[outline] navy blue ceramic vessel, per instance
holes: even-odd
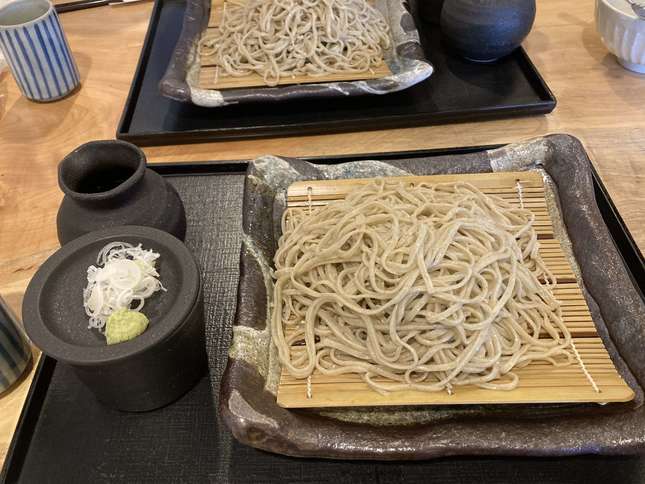
[[[491,62],[510,53],[519,47],[530,31],[534,22],[536,10],[535,0],[445,0],[441,14],[441,29],[449,45],[459,54],[467,59],[479,62]]]

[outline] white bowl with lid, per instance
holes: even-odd
[[[637,16],[627,0],[596,0],[596,7],[595,14],[597,31],[608,50],[617,57],[618,62],[626,68],[632,71],[645,74],[645,21]]]

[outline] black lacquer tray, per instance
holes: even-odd
[[[462,60],[447,49],[437,28],[417,20],[425,54],[435,69],[433,75],[424,82],[403,91],[391,94],[315,100],[205,108],[169,99],[160,94],[159,86],[180,34],[185,7],[185,0],[156,0],[140,59],[115,137],[143,146],[201,142],[223,139],[250,138],[378,129],[458,122],[548,113],[554,109],[557,101],[523,49],[519,48],[509,56],[492,64],[478,64]]]
[[[227,358],[238,281],[242,193],[246,162],[209,162],[198,164],[149,165],[177,187],[186,207],[188,221],[187,244],[195,255],[203,271],[207,325],[207,345],[210,350],[211,381],[204,377],[196,387],[176,402],[161,410],[145,413],[122,413],[101,407],[68,368],[47,357],[41,358],[1,476],[8,482],[168,482],[349,483],[480,482],[580,483],[609,482],[634,483],[645,481],[645,457],[629,456],[604,457],[528,458],[461,457],[422,462],[390,463],[291,458],[260,451],[238,443],[217,416],[218,389]],[[645,291],[645,263],[598,176],[593,172],[596,199],[603,217],[637,287]],[[478,151],[485,148],[456,149],[345,156],[311,160],[320,163],[335,163],[363,159],[404,160]]]

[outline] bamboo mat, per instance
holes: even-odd
[[[201,89],[228,89],[250,87],[267,87],[261,75],[255,74],[238,77],[228,77],[218,76],[214,56],[200,56],[200,68],[198,84]],[[358,73],[330,74],[322,76],[301,75],[290,77],[284,77],[279,80],[278,85],[317,83],[374,79],[385,77],[392,74],[387,64],[383,63],[369,71]],[[210,35],[221,22],[224,5],[227,0],[212,0],[208,26],[203,35]]]
[[[514,370],[520,379],[518,387],[510,391],[487,390],[474,386],[455,387],[452,396],[445,392],[423,392],[410,390],[380,394],[368,387],[358,375],[330,376],[314,373],[309,380],[294,378],[284,370],[281,375],[277,397],[279,406],[290,408],[444,404],[504,404],[521,403],[622,402],[632,400],[635,394],[618,373],[597,332],[588,307],[567,258],[554,234],[546,202],[542,176],[535,172],[493,173],[398,177],[401,181],[413,183],[427,182],[434,183],[464,181],[471,183],[487,194],[497,196],[516,206],[523,206],[535,213],[535,226],[540,244],[539,253],[558,281],[553,295],[561,302],[564,321],[571,334],[581,362],[575,362],[566,367],[556,367],[544,362],[534,362],[519,370]],[[352,190],[372,180],[366,179],[299,181],[288,188],[288,211],[308,210],[309,206],[321,206],[333,200],[342,199]],[[585,375],[582,364],[590,376]]]

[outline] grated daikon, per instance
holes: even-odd
[[[115,310],[129,309],[140,311],[143,307],[146,299],[159,290],[166,290],[158,279],[159,275],[155,267],[160,254],[153,251],[143,249],[140,244],[136,246],[123,242],[112,242],[103,247],[97,256],[97,266],[91,265],[87,270],[87,285],[83,292],[83,302],[85,311],[89,318],[88,328],[95,328],[104,333],[106,321]]]

